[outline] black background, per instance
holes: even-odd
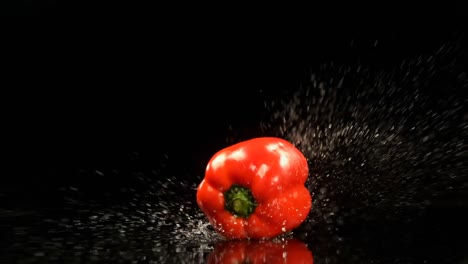
[[[278,6],[248,9],[219,7],[218,12],[198,7],[127,6],[119,3],[89,6],[55,1],[43,2],[30,1],[15,7],[5,8],[13,14],[36,15],[19,19],[6,20],[4,39],[7,45],[3,57],[5,84],[4,125],[7,157],[13,157],[12,170],[3,177],[1,188],[14,196],[6,200],[27,199],[23,192],[31,194],[27,204],[47,195],[33,195],[37,193],[50,194],[59,186],[82,180],[72,172],[80,168],[112,168],[130,162],[132,155],[143,153],[148,166],[161,155],[169,155],[170,161],[187,166],[175,166],[193,176],[202,174],[206,161],[216,150],[225,145],[232,127],[237,128],[238,139],[259,136],[258,122],[270,115],[264,106],[264,102],[290,96],[321,64],[332,61],[338,65],[362,65],[377,70],[391,71],[405,59],[433,52],[446,43],[455,43],[462,51],[457,63],[466,66],[466,41],[462,14],[458,6],[393,6],[383,7],[343,6],[339,9],[319,6],[290,9]],[[89,185],[99,188],[106,186],[90,180]]]
[[[286,9],[276,5],[276,10],[222,7],[217,12],[197,5],[203,12],[187,7],[182,8],[150,7],[120,4],[98,5],[75,4],[56,1],[41,2],[31,1],[10,5],[1,15],[37,15],[21,19],[13,18],[5,23],[3,63],[3,120],[5,169],[0,181],[0,198],[5,209],[57,207],[67,204],[59,188],[77,186],[96,201],[109,202],[104,193],[119,195],[120,187],[134,184],[130,175],[109,173],[112,169],[124,171],[130,168],[153,169],[165,160],[172,175],[182,175],[190,181],[201,178],[207,161],[214,152],[227,145],[226,138],[234,133],[230,128],[235,127],[238,140],[262,135],[257,123],[270,115],[263,102],[288,96],[309,78],[309,74],[326,62],[347,65],[361,64],[377,70],[391,70],[405,59],[433,52],[446,42],[454,43],[461,49],[458,66],[468,68],[468,50],[461,6],[374,7],[369,11],[360,6]],[[104,177],[79,172],[83,170],[104,172]],[[466,194],[451,199],[466,205]],[[445,91],[434,89],[434,96]],[[454,221],[446,218],[448,227]]]

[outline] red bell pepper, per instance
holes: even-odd
[[[307,217],[312,205],[310,193],[304,185],[308,176],[308,163],[303,154],[289,142],[283,139],[271,137],[262,137],[241,142],[221,150],[212,157],[206,168],[205,177],[198,187],[197,194],[197,203],[215,229],[226,238],[233,239],[251,238],[256,239],[271,238],[292,230],[300,225]]]
[[[214,250],[210,254],[207,259],[208,264],[215,264],[249,263],[254,264],[258,263],[305,264],[313,264],[313,257],[312,253],[305,244],[298,240],[294,239],[290,239],[283,242],[263,241],[249,241],[243,240],[229,241],[225,241],[216,245]]]

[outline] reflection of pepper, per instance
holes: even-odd
[[[311,252],[304,243],[296,239],[292,239],[283,242],[263,241],[230,241],[223,242],[216,245],[214,250],[208,257],[207,264],[238,263],[249,263],[253,264],[262,263],[278,263],[285,264],[289,263],[294,264],[313,264],[313,257]]]
[[[218,152],[212,157],[207,166],[204,180],[200,183],[197,193],[197,200],[198,204],[216,230],[227,238],[271,238],[295,228],[303,222],[309,213],[312,203],[310,195],[304,185],[308,175],[308,162],[301,152],[290,143],[282,139],[270,137],[264,137],[248,140],[228,147]]]

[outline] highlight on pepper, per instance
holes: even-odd
[[[198,205],[204,213],[216,231],[228,239],[239,239],[250,238],[255,239],[272,238],[295,229],[307,218],[312,206],[311,196],[305,185],[309,172],[307,160],[301,152],[292,144],[284,139],[273,137],[260,137],[241,142],[228,147],[219,151],[211,158],[206,167],[205,177],[198,187],[196,196]]]

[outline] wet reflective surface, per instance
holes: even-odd
[[[82,212],[78,215],[68,215],[69,218],[50,218],[30,212],[10,216],[2,215],[3,252],[1,260],[5,263],[49,263],[53,262],[74,263],[243,263],[291,263],[311,263],[312,255],[314,263],[352,263],[356,262],[377,263],[466,263],[466,216],[451,209],[427,214],[411,223],[391,222],[360,219],[361,223],[349,223],[339,230],[329,231],[317,226],[304,226],[289,236],[271,241],[226,241],[217,236],[202,220],[196,221],[192,218],[182,218],[177,212],[169,219],[154,218],[151,222],[151,216],[140,213],[128,211],[123,215],[115,212]]]
[[[218,243],[210,254],[207,259],[207,263],[309,263],[309,264],[313,263],[313,257],[311,252],[304,243],[298,240],[290,239],[286,239],[282,241],[263,241],[259,242],[253,241],[229,241]]]

